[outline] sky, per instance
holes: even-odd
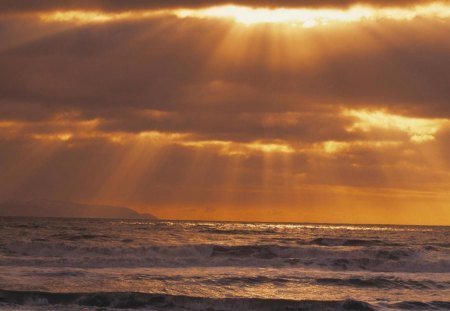
[[[450,3],[446,1],[411,0],[240,0],[139,0],[31,1],[1,0],[0,5],[0,187],[0,201],[41,199],[128,207],[163,218],[174,219],[304,222],[380,223],[450,225]]]

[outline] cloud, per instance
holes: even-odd
[[[348,25],[333,29],[325,28],[310,30],[280,32],[269,37],[276,26],[237,29],[228,23],[192,19],[184,20],[171,17],[160,17],[147,20],[88,25],[55,31],[1,52],[0,118],[4,121],[31,122],[22,128],[22,133],[35,136],[50,133],[56,138],[74,134],[90,122],[100,134],[137,133],[151,131],[185,133],[196,136],[201,140],[216,140],[242,142],[283,140],[291,144],[375,140],[407,140],[408,136],[397,129],[372,129],[369,136],[363,131],[349,131],[357,119],[344,113],[347,109],[374,111],[381,109],[400,116],[444,119],[450,117],[447,99],[450,95],[446,83],[450,70],[445,60],[450,49],[442,23],[429,20],[402,22],[368,22],[358,26]],[[35,22],[36,33],[48,31],[46,23]],[[296,53],[301,44],[308,46],[309,51]],[[9,21],[11,28],[15,32],[15,21]],[[13,38],[5,31],[4,38]],[[272,46],[278,46],[279,51],[272,50]]]
[[[332,199],[322,199],[325,193],[332,193],[329,198],[341,198],[340,206],[363,204],[367,208],[390,199],[411,203],[411,197],[443,203],[450,184],[448,134],[450,79],[448,20],[428,17],[405,20],[380,19],[303,28],[286,25],[266,24],[247,26],[227,20],[188,18],[164,15],[134,20],[118,20],[97,24],[45,22],[31,15],[3,15],[0,19],[0,168],[0,199],[24,197],[138,206],[235,206],[316,206],[334,203]],[[4,12],[58,9],[99,9],[108,11],[135,10],[154,5],[176,6],[178,2],[98,2],[57,2],[64,7],[56,8],[53,1],[19,2],[3,1]],[[407,1],[397,1],[395,5],[412,4]],[[203,5],[194,1],[188,5]]]

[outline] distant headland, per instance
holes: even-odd
[[[13,200],[13,201],[0,202],[0,216],[23,217],[56,217],[79,218],[100,218],[123,219],[140,219],[157,220],[158,218],[149,213],[139,213],[136,211],[127,207],[99,205],[84,204],[64,201],[42,200]]]

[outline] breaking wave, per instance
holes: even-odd
[[[287,246],[271,244],[267,245],[215,245],[207,244],[173,245],[164,246],[158,245],[131,245],[125,240],[113,245],[73,243],[71,238],[70,242],[61,241],[49,243],[45,241],[31,241],[8,243],[0,245],[0,249],[5,256],[0,257],[0,265],[33,266],[122,267],[166,267],[183,265],[187,266],[266,266],[313,267],[319,269],[358,271],[364,270],[382,272],[396,271],[405,272],[450,272],[450,254],[420,247],[404,247],[378,246],[363,247],[343,246],[334,247],[317,245],[307,245]],[[361,243],[357,240],[348,240],[352,245]],[[80,238],[87,239],[95,238],[87,235]]]
[[[417,301],[406,301],[388,304],[372,305],[366,302],[350,299],[338,301],[318,300],[262,299],[258,298],[213,298],[175,295],[133,292],[119,292],[65,293],[30,291],[18,291],[0,290],[0,308],[13,308],[19,306],[26,306],[39,308],[74,309],[81,306],[83,310],[102,308],[100,310],[119,309],[173,310],[195,311],[200,310],[220,311],[235,310],[291,310],[314,311],[332,310],[341,311],[349,310],[358,311],[373,311],[381,309],[394,310],[450,310],[450,302],[440,301],[421,302]]]
[[[369,303],[349,299],[341,301],[321,301],[270,299],[246,298],[209,298],[186,296],[181,296],[162,294],[155,294],[128,292],[121,292],[109,293],[105,292],[91,293],[63,293],[28,291],[14,291],[0,290],[0,303],[11,306],[18,305],[45,306],[55,305],[64,307],[79,306],[101,308],[118,308],[122,309],[155,308],[159,310],[260,310],[351,310],[370,311],[375,310]]]

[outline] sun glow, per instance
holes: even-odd
[[[265,23],[292,23],[299,24],[305,27],[312,27],[317,25],[324,24],[334,21],[344,21],[349,22],[372,16],[371,10],[366,8],[356,8],[346,11],[339,10],[309,9],[274,9],[258,8],[242,7],[229,5],[229,6],[214,7],[201,10],[181,10],[176,12],[176,16],[183,17],[208,18],[227,18],[246,25]]]
[[[374,128],[397,130],[407,133],[409,136],[411,141],[418,143],[433,140],[435,135],[443,125],[450,121],[446,119],[432,119],[408,117],[391,114],[382,111],[354,110],[350,110],[344,113],[350,117],[355,117],[357,120],[349,130],[350,131],[360,130],[367,132]]]
[[[248,155],[252,153],[268,153],[266,154],[275,153],[286,154],[295,152],[294,148],[287,144],[279,142],[262,142],[240,143],[229,141],[218,141],[214,140],[212,141],[189,141],[181,142],[181,145],[188,147],[201,148],[215,148],[219,150],[221,154],[231,156],[243,156]]]
[[[215,7],[197,10],[179,10],[174,13],[179,17],[212,18],[228,18],[240,23],[249,25],[253,24],[268,23],[288,23],[300,25],[307,28],[337,22],[344,23],[380,19],[409,20],[418,17],[424,17],[428,16],[444,18],[450,16],[450,7],[442,3],[432,3],[434,4],[423,6],[419,6],[412,8],[392,8],[378,9],[367,6],[355,6],[348,9],[303,9],[281,8],[277,9],[261,8],[255,8],[231,5]]]
[[[354,6],[347,9],[327,9],[281,8],[257,8],[232,5],[216,6],[199,9],[171,9],[115,13],[100,11],[86,11],[80,10],[56,11],[40,15],[41,20],[45,22],[101,23],[127,19],[141,19],[167,15],[182,18],[213,19],[228,19],[238,23],[249,25],[266,23],[270,24],[287,23],[307,28],[334,23],[348,23],[369,20],[387,19],[398,20],[410,20],[419,17],[450,18],[450,6],[443,2],[437,2],[426,5],[402,8],[376,8],[368,6]]]
[[[295,150],[290,146],[285,144],[277,143],[252,143],[247,145],[247,146],[250,150],[254,150],[263,152],[268,153],[275,153],[273,152],[280,153],[293,153]]]
[[[32,137],[37,140],[52,141],[69,141],[73,136],[73,134],[69,133],[61,133],[57,134],[47,134],[49,135],[37,134],[33,135]]]
[[[40,17],[42,21],[47,22],[64,22],[87,23],[100,23],[115,20],[129,18],[131,13],[110,14],[99,11],[90,11],[74,10],[69,11],[59,11],[48,13],[42,14]]]

